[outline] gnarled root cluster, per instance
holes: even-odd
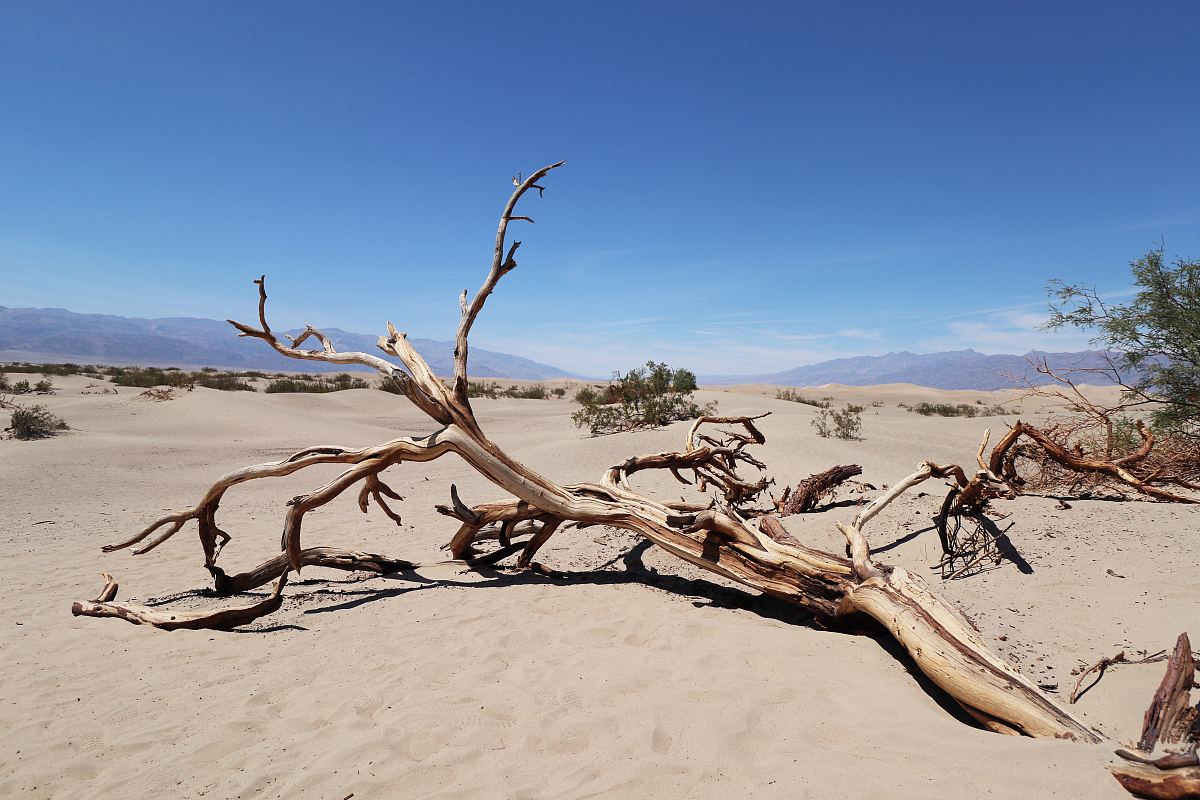
[[[952,511],[977,509],[1003,489],[988,467],[969,477],[961,467],[927,462],[860,510],[852,522],[837,524],[847,542],[848,557],[808,547],[787,532],[776,517],[752,507],[770,480],[742,478],[739,465],[764,468],[745,448],[765,442],[756,417],[708,417],[697,420],[688,433],[683,450],[634,457],[608,469],[597,483],[559,485],[515,460],[484,435],[467,396],[468,333],[498,280],[516,267],[514,256],[521,242],[506,243],[509,223],[531,219],[514,213],[517,202],[558,164],[553,164],[520,181],[502,212],[489,273],[475,297],[461,296],[453,381],[447,386],[392,324],[377,345],[400,364],[366,353],[339,352],[322,332],[310,326],[294,339],[281,340],[267,324],[265,279],[259,279],[259,326],[231,323],[246,337],[259,338],[285,357],[373,367],[439,426],[435,432],[358,449],[329,446],[307,448],[283,460],[244,468],[221,478],[192,509],[157,520],[133,538],[104,549],[135,547],[138,554],[157,547],[195,519],[205,562],[222,594],[242,592],[276,579],[272,595],[250,606],[176,615],[115,602],[115,586],[95,601],[75,604],[74,614],[117,617],[162,628],[239,625],[278,608],[288,574],[313,566],[386,572],[412,566],[403,559],[301,545],[304,515],[356,486],[364,512],[372,498],[394,522],[400,518],[385,501],[400,499],[383,481],[384,470],[402,462],[425,462],[453,453],[506,494],[503,500],[468,506],[451,487],[451,503],[438,509],[459,521],[460,527],[447,546],[454,558],[477,564],[516,555],[519,567],[536,567],[535,554],[555,532],[569,526],[606,525],[638,534],[671,554],[708,571],[802,607],[823,619],[862,613],[880,622],[906,650],[918,668],[987,729],[1003,733],[1098,742],[1101,737],[991,650],[973,624],[914,573],[873,561],[865,527],[881,510],[907,490],[933,478],[951,483]],[[280,555],[251,570],[230,576],[216,565],[231,536],[217,526],[216,513],[226,490],[245,481],[288,475],[316,464],[341,464],[345,469],[326,485],[290,501],[285,512]],[[703,503],[663,503],[634,491],[630,478],[651,469],[663,470],[709,494]],[[299,349],[311,338],[320,348]],[[715,434],[703,426],[728,426]]]

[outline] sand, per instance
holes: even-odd
[[[1135,737],[1163,664],[1116,668],[1073,708],[1113,740],[1099,746],[1004,737],[964,725],[908,668],[892,641],[874,631],[823,631],[788,606],[720,581],[622,533],[602,528],[561,531],[540,556],[569,579],[470,571],[440,562],[455,523],[432,512],[454,481],[468,504],[503,496],[454,458],[389,470],[405,523],[398,528],[377,511],[363,517],[348,495],[308,517],[304,542],[373,550],[426,563],[415,575],[375,578],[311,569],[289,587],[284,609],[241,632],[164,632],[116,621],[71,617],[70,601],[95,596],[103,568],[121,580],[121,599],[178,598],[179,605],[211,603],[197,593],[210,584],[192,529],[143,557],[98,551],[167,511],[188,508],[220,473],[317,443],[361,446],[432,428],[405,400],[371,389],[324,395],[272,395],[196,390],[170,402],[81,393],[87,378],[55,378],[61,393],[41,400],[73,426],[67,435],[38,442],[0,441],[0,663],[0,797],[204,797],[219,798],[546,797],[779,798],[942,797],[1127,797],[1104,769],[1114,746]],[[1028,568],[1008,562],[982,575],[944,583],[930,570],[939,548],[928,524],[940,501],[940,484],[894,503],[868,529],[879,560],[918,571],[968,613],[995,648],[1065,700],[1077,667],[1117,651],[1164,650],[1200,616],[1195,567],[1200,557],[1200,510],[1169,505],[1078,501],[1068,511],[1041,497],[998,503],[1000,523]],[[760,386],[701,393],[728,414],[770,410],[761,456],[782,484],[837,463],[858,462],[875,485],[894,482],[924,458],[970,464],[983,427],[1015,418],[926,419],[897,407],[899,401],[994,402],[1001,394],[891,387],[825,387],[825,394],[866,404],[863,442],[820,440],[809,425],[816,409],[773,399]],[[511,454],[561,482],[591,480],[628,455],[679,447],[687,425],[590,439],[571,425],[569,400],[479,400],[474,404],[485,430]],[[221,560],[231,570],[275,554],[285,501],[336,474],[333,467],[235,489],[221,508],[222,526],[236,537]],[[839,548],[832,521],[853,515],[841,508],[787,520],[788,528],[809,544]],[[691,491],[668,478],[637,475],[635,486],[665,500]]]

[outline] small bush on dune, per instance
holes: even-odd
[[[338,391],[339,387],[335,385],[321,381],[309,381],[284,378],[273,381],[264,389],[265,393],[326,393]]]
[[[500,385],[494,381],[489,382],[477,381],[468,381],[468,389],[467,393],[469,398],[480,398],[497,399],[500,394]]]
[[[28,407],[18,407],[12,412],[10,426],[8,430],[14,438],[25,440],[48,438],[68,429],[68,425],[63,420],[51,413],[44,406],[36,405]]]
[[[925,416],[962,417],[972,418],[978,416],[985,416],[1002,415],[1010,412],[999,405],[987,406],[981,406],[981,401],[977,401],[976,405],[962,403],[956,404],[920,402],[912,406],[904,406],[908,411]]]
[[[509,398],[526,399],[548,399],[549,393],[545,386],[538,384],[525,387],[511,386],[505,390],[504,395]]]
[[[153,388],[159,386],[190,389],[196,386],[225,391],[255,391],[254,387],[234,373],[221,373],[212,368],[191,372],[173,368],[143,367],[112,367],[105,369],[111,381],[118,386],[142,388]]]
[[[370,384],[364,379],[342,373],[329,378],[304,375],[293,378],[284,378],[272,381],[265,389],[265,393],[327,393],[352,389],[362,389],[371,388]],[[375,388],[385,388],[380,385]]]
[[[62,376],[79,374],[86,371],[95,371],[95,367],[91,365],[82,366],[74,363],[52,364],[34,364],[26,362],[5,363],[4,369],[11,372],[20,373],[39,373],[45,376],[57,375]]]
[[[571,418],[578,427],[587,427],[593,435],[605,434],[645,427],[660,427],[675,421],[693,418],[715,412],[716,404],[699,405],[694,400],[692,394],[696,387],[695,375],[688,370],[672,370],[667,364],[648,361],[645,366],[625,373],[614,373],[614,381],[600,391],[590,387],[581,388],[574,397],[581,407]]]
[[[826,409],[830,407],[831,403],[827,400],[819,400],[804,396],[794,389],[790,388],[776,389],[775,398],[777,399],[804,404],[819,408]]]
[[[248,383],[243,378],[230,374],[211,374],[199,377],[193,381],[194,385],[224,391],[256,391],[254,387]]]
[[[817,433],[822,438],[836,438],[846,440],[860,440],[862,427],[861,414],[865,410],[863,406],[847,404],[843,410],[832,410],[824,407],[811,422]]]

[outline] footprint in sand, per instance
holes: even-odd
[[[652,748],[655,753],[660,755],[664,755],[668,753],[673,743],[673,737],[665,730],[661,724],[656,724],[652,734]]]

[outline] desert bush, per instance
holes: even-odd
[[[327,393],[352,389],[361,389],[372,388],[366,380],[345,373],[341,373],[331,377],[303,375],[292,378],[283,378],[271,381],[264,390],[267,393]],[[378,385],[374,388],[384,388]]]
[[[393,380],[386,378],[382,378],[375,386],[376,389],[390,393],[399,395],[403,393],[398,384]]]
[[[21,380],[15,382],[11,385],[10,390],[13,394],[29,394],[32,390],[31,386],[28,380]]]
[[[698,405],[692,396],[696,385],[694,374],[687,370],[673,370],[667,364],[648,361],[645,366],[623,373],[615,372],[613,382],[600,391],[586,386],[576,393],[575,398],[581,407],[571,417],[578,427],[586,427],[594,436],[645,427],[661,427],[671,422],[713,413],[717,407],[715,403]]]
[[[27,362],[12,362],[4,365],[5,370],[17,373],[39,373],[45,376],[57,375],[62,376],[79,374],[85,371],[96,369],[92,365],[82,366],[74,363],[54,364],[35,364]]]
[[[10,426],[8,430],[14,438],[25,440],[48,438],[68,429],[68,425],[60,418],[49,412],[44,406],[35,405],[27,407],[18,407],[12,411]]]
[[[836,438],[846,440],[858,440],[862,438],[861,433],[862,426],[861,414],[865,407],[852,404],[847,404],[842,410],[823,408],[819,411],[817,417],[810,422],[820,437],[825,438]]]
[[[241,377],[231,374],[217,373],[194,376],[193,385],[224,391],[256,391],[255,387],[248,383]]]
[[[922,401],[912,406],[903,405],[909,412],[927,416],[960,417],[973,418],[977,416],[987,416],[1002,415],[1009,412],[1000,405],[986,406],[973,405],[964,403],[953,404],[945,403],[931,403]]]
[[[500,395],[500,386],[496,381],[486,382],[468,381],[468,388],[467,393],[469,398],[480,398],[497,399]]]
[[[799,403],[819,408],[825,409],[829,408],[831,404],[828,400],[819,400],[802,395],[797,390],[790,388],[782,388],[776,390],[775,397],[777,399]]]
[[[1162,247],[1129,264],[1138,292],[1127,304],[1113,304],[1102,299],[1094,286],[1068,285],[1056,280],[1048,287],[1059,303],[1050,307],[1051,315],[1046,327],[1054,329],[1070,326],[1098,332],[1092,342],[1118,354],[1119,365],[1138,372],[1140,376],[1133,384],[1123,384],[1128,402],[1147,401],[1159,404],[1152,413],[1153,422],[1161,430],[1192,438],[1200,438],[1200,260],[1177,259],[1172,265],[1165,260]]]
[[[511,398],[524,399],[547,399],[549,395],[548,390],[541,383],[526,387],[510,386],[504,391],[504,396]]]
[[[163,386],[190,390],[196,386],[225,391],[255,391],[254,387],[234,373],[221,373],[212,368],[191,372],[177,368],[141,367],[110,367],[104,369],[111,382],[119,386],[142,388],[151,388]]]
[[[44,378],[35,384],[34,383],[33,392],[42,395],[54,395],[56,392],[53,382],[50,378]]]
[[[327,393],[339,391],[339,386],[323,381],[311,381],[285,378],[271,381],[264,389],[264,393]]]
[[[563,387],[556,387],[551,391],[555,398],[560,399],[564,397],[566,393],[566,389]]]

